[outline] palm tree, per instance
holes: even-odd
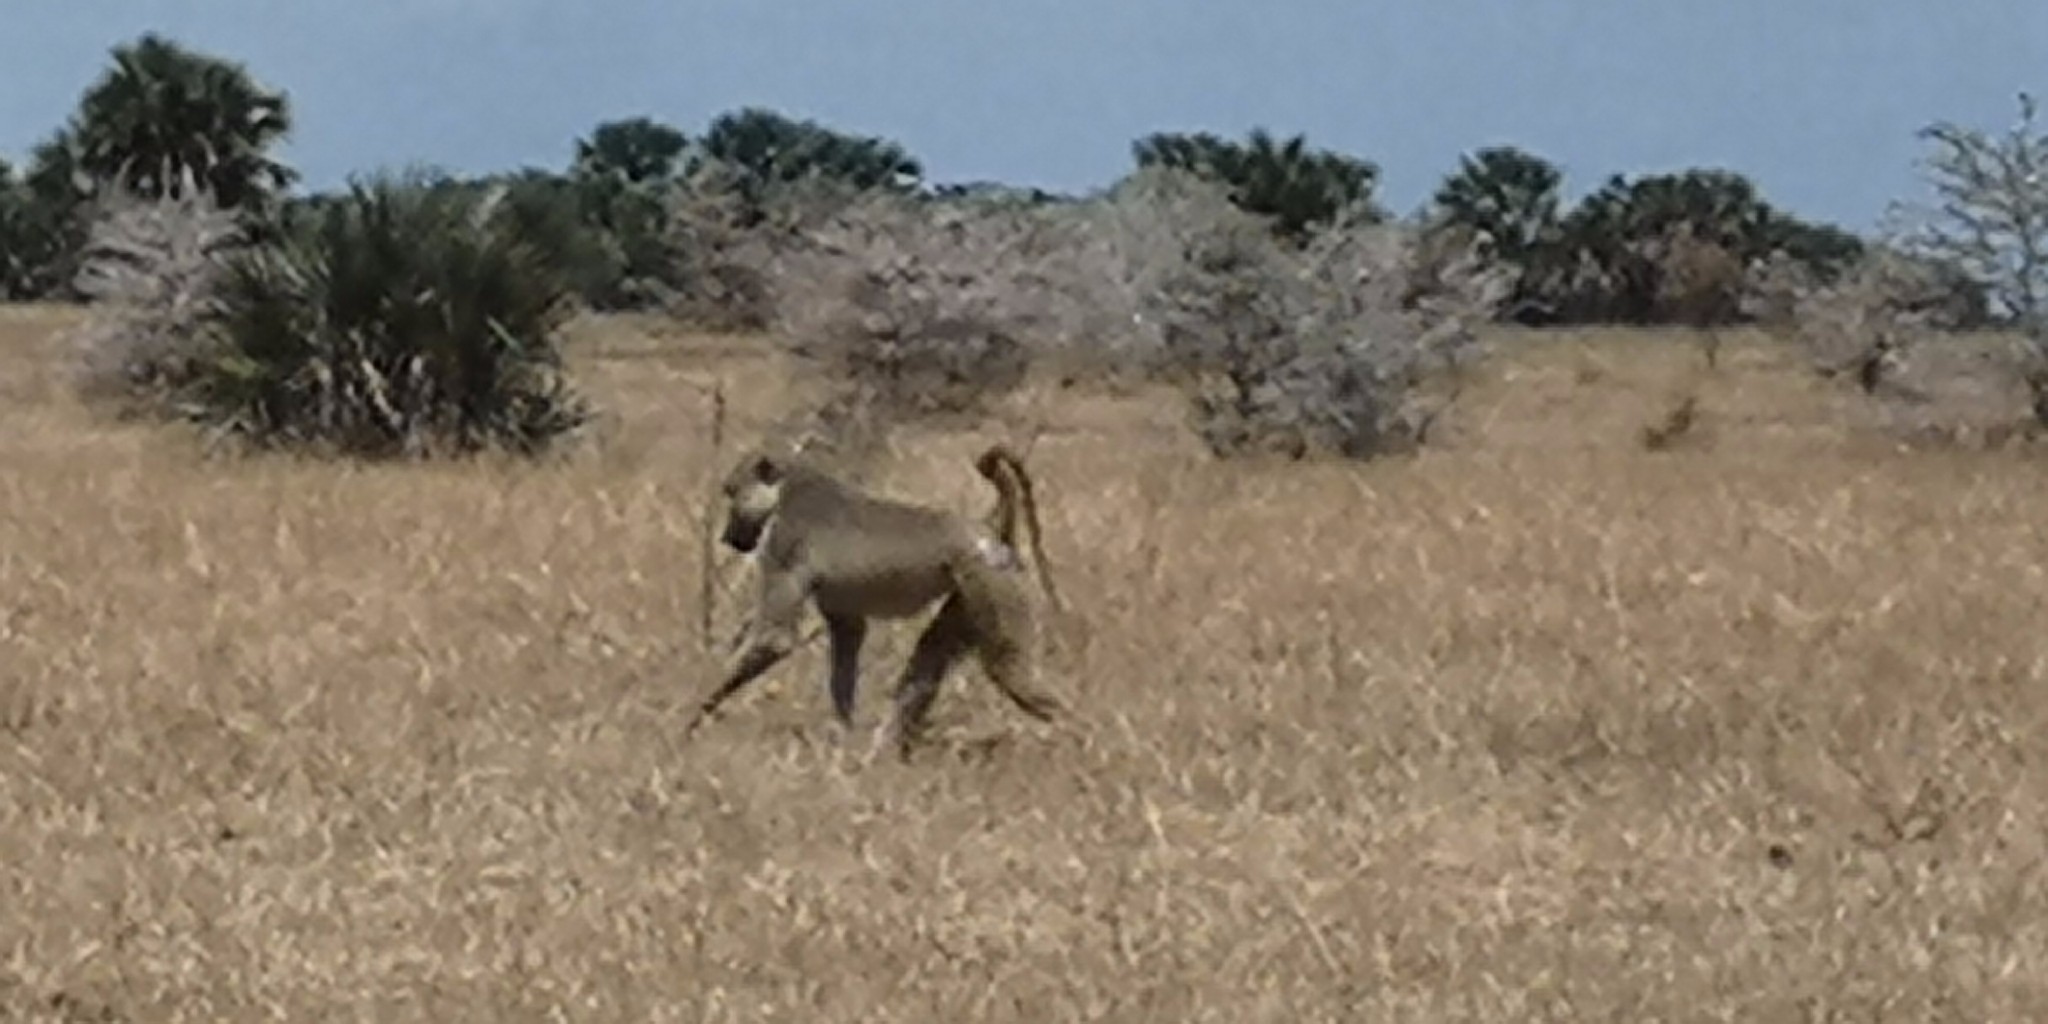
[[[1754,184],[1741,174],[1717,169],[1691,169],[1676,173],[1652,175],[1632,180],[1615,174],[1599,189],[1585,197],[1561,223],[1562,245],[1571,265],[1590,271],[1576,283],[1580,293],[1566,298],[1565,305],[1575,310],[1574,318],[1642,323],[1675,316],[1666,297],[1673,286],[1666,278],[1676,251],[1672,241],[1682,236],[1686,252],[1717,250],[1739,267],[1768,253],[1772,225],[1781,218],[1760,196]]]
[[[1502,261],[1526,269],[1540,247],[1552,243],[1559,224],[1562,172],[1549,161],[1511,146],[1482,148],[1475,153],[1461,157],[1459,169],[1443,181],[1432,198],[1443,221],[1485,233],[1494,255]]]
[[[810,120],[798,120],[765,108],[747,107],[715,117],[700,141],[694,165],[718,162],[739,171],[741,189],[750,201],[758,201],[767,188],[815,176],[860,189],[909,190],[915,188],[923,175],[922,165],[898,144],[886,139],[845,134]]]
[[[291,120],[287,96],[261,87],[243,65],[202,54],[152,33],[112,50],[113,65],[84,93],[77,111],[60,134],[60,141],[75,153],[76,168],[97,181],[117,183],[147,198],[174,194],[187,179],[210,189],[221,206],[235,208],[268,201],[297,179],[294,171],[267,155],[270,147],[290,134]]]
[[[1190,172],[1228,187],[1233,202],[1243,210],[1273,218],[1277,233],[1298,240],[1347,211],[1363,205],[1368,218],[1377,219],[1380,213],[1369,202],[1380,171],[1374,163],[1326,150],[1309,150],[1304,134],[1281,140],[1262,128],[1254,128],[1242,144],[1210,133],[1155,133],[1135,141],[1132,151],[1137,167],[1161,166]]]
[[[635,184],[666,179],[675,174],[689,142],[683,132],[643,116],[598,124],[590,138],[576,142],[574,170],[581,176],[615,175]]]

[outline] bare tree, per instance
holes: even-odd
[[[1905,222],[1904,240],[1909,249],[1953,264],[1987,289],[1989,296],[2023,333],[2027,350],[2022,374],[2032,394],[2033,413],[2038,421],[2048,425],[2048,135],[2036,124],[2037,104],[2031,94],[2019,94],[2019,119],[2000,136],[1945,121],[1928,126],[1919,135],[1935,147],[1922,166],[1938,200],[1933,206],[1902,206],[1896,212]]]
[[[1955,262],[1990,287],[1994,299],[2015,319],[2038,331],[2042,315],[2048,312],[2048,136],[2035,126],[2037,103],[2028,93],[2019,95],[2020,120],[2001,137],[1942,121],[1919,133],[1937,147],[1924,166],[1940,202],[1937,210],[1926,211],[1910,241],[1932,254]]]
[[[1425,399],[1423,385],[1435,372],[1458,367],[1475,347],[1474,325],[1490,318],[1513,286],[1513,269],[1482,261],[1470,239],[1380,221],[1377,212],[1360,206],[1297,246],[1278,241],[1265,223],[1229,208],[1227,198],[1205,182],[1149,171],[1115,200],[1123,235],[1116,250],[1134,259],[1104,277],[1124,283],[1136,301],[1134,321],[1157,332],[1156,351],[1167,369],[1192,375],[1196,429],[1216,454],[1271,450],[1298,456],[1319,450],[1359,459],[1424,441],[1449,399]]]
[[[89,395],[160,403],[187,380],[206,340],[205,327],[211,312],[212,291],[221,276],[223,254],[247,240],[233,212],[222,208],[208,191],[194,183],[188,170],[182,187],[165,198],[149,198],[115,185],[95,200],[74,286],[96,309],[77,337],[84,387]]]
[[[1071,373],[1135,374],[1174,381],[1190,390],[1196,429],[1218,454],[1273,448],[1297,454],[1319,449],[1361,458],[1423,439],[1446,400],[1424,400],[1424,382],[1472,350],[1470,326],[1489,318],[1513,283],[1509,268],[1487,268],[1468,240],[1378,221],[1378,211],[1363,206],[1304,240],[1283,238],[1267,218],[1238,207],[1222,187],[1180,170],[1145,167],[1102,194],[1070,201],[1018,203],[967,197],[932,200],[873,193],[806,219],[752,252],[760,277],[775,282],[774,320],[795,351],[821,365],[840,386],[834,401],[891,416],[974,411],[985,399],[1018,386],[1032,361],[1059,352]]]
[[[1929,262],[1882,245],[1869,248],[1861,259],[1833,282],[1822,282],[1811,268],[1780,252],[1751,266],[1744,282],[1743,307],[1770,329],[1786,332],[1808,353],[1817,372],[1825,378],[1849,378],[1864,394],[1901,393],[1887,387],[1904,354],[1946,325],[1942,308],[1951,291]]]
[[[756,249],[749,258],[761,261],[760,276],[774,282],[774,323],[797,354],[813,361],[842,386],[838,398],[893,417],[972,412],[988,398],[1017,387],[1029,364],[1027,345],[1042,347],[1052,336],[1058,297],[1043,275],[1051,225],[1034,211],[938,203],[879,191],[867,193],[793,227],[783,240]]]

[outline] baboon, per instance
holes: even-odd
[[[920,634],[898,681],[893,713],[876,735],[870,758],[892,740],[903,758],[922,729],[944,677],[958,659],[972,650],[995,685],[1023,712],[1047,722],[1062,710],[1056,699],[1032,686],[1029,648],[1030,611],[1019,581],[1018,515],[1029,525],[1037,574],[1049,600],[1058,601],[1042,549],[1037,511],[1029,476],[1018,456],[999,443],[976,459],[976,468],[997,491],[997,504],[982,530],[951,512],[868,494],[796,456],[757,450],[741,456],[721,484],[726,516],[721,541],[742,554],[758,552],[759,592],[745,639],[718,686],[697,705],[683,730],[687,737],[726,700],[792,653],[803,607],[812,603],[824,619],[829,648],[827,688],[839,723],[852,727],[860,651],[870,619],[903,619],[941,602],[937,614]]]

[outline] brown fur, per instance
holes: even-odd
[[[916,615],[937,602],[939,610],[920,635],[899,680],[893,714],[876,738],[877,748],[892,739],[904,755],[925,721],[943,678],[958,658],[972,650],[993,682],[1025,713],[1049,721],[1060,709],[1055,699],[1030,687],[1030,610],[1016,578],[1018,515],[1028,523],[1042,588],[1056,601],[1044,557],[1030,477],[1015,454],[999,444],[985,451],[975,465],[996,490],[998,503],[986,522],[991,537],[953,513],[866,493],[795,456],[756,451],[740,458],[721,488],[728,513],[722,541],[742,553],[759,553],[759,593],[747,637],[718,686],[701,701],[684,727],[686,736],[727,699],[786,657],[794,649],[799,617],[808,603],[825,619],[831,666],[827,684],[839,722],[851,727],[860,653],[869,619],[900,619]]]

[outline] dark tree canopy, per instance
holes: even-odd
[[[1751,179],[1724,169],[1692,169],[1631,179],[1617,174],[1581,201],[1561,223],[1561,243],[1567,256],[1563,263],[1589,266],[1599,273],[1598,289],[1590,292],[1584,279],[1577,282],[1578,292],[1563,299],[1571,318],[1650,322],[1668,313],[1659,297],[1670,292],[1665,272],[1673,241],[1682,236],[1685,248],[1698,252],[1701,245],[1720,249],[1739,267],[1780,250],[1829,278],[1861,254],[1861,242],[1839,229],[1811,224],[1781,213],[1764,200]]]
[[[1234,203],[1247,211],[1271,217],[1282,234],[1299,239],[1356,204],[1369,203],[1380,172],[1374,163],[1327,150],[1310,150],[1302,134],[1280,141],[1264,128],[1254,128],[1242,144],[1208,132],[1151,134],[1133,143],[1133,159],[1139,168],[1160,166],[1194,173],[1228,187]]]
[[[600,123],[589,138],[576,142],[574,169],[579,175],[616,175],[633,184],[672,178],[680,169],[689,140],[680,130],[644,116]]]
[[[1552,242],[1560,220],[1562,172],[1549,161],[1511,146],[1485,148],[1461,158],[1459,168],[1441,184],[1432,198],[1441,217],[1447,222],[1482,232],[1489,238],[1492,252],[1505,261],[1525,265],[1539,248]]]
[[[78,109],[56,140],[76,170],[98,181],[117,182],[148,198],[172,193],[186,176],[210,190],[224,207],[239,207],[271,198],[294,182],[296,173],[269,155],[269,148],[289,134],[292,124],[287,96],[261,87],[243,65],[196,52],[157,35],[147,33],[134,42],[113,48],[113,64],[84,92]]]
[[[750,107],[722,114],[713,120],[699,143],[699,160],[716,160],[742,172],[742,186],[756,197],[767,187],[817,176],[862,189],[910,190],[922,180],[923,166],[897,143],[884,139],[843,133],[810,120],[799,120],[765,108]]]

